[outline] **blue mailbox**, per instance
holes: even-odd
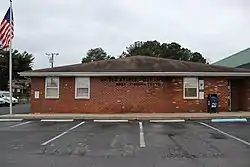
[[[208,112],[211,113],[217,113],[218,111],[218,95],[216,94],[208,94],[207,98],[207,102]]]

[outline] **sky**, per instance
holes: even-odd
[[[136,41],[156,40],[160,42],[176,42],[194,52],[199,52],[212,63],[249,47],[250,45],[250,0],[146,0],[43,0],[39,1],[29,0],[13,0],[13,7],[15,23],[15,37],[13,40],[13,48],[22,51],[27,51],[35,56],[34,69],[49,67],[49,61],[46,53],[56,52],[60,54],[55,59],[55,66],[73,64],[81,62],[82,57],[86,56],[87,51],[92,48],[101,47],[109,54],[115,56],[119,56],[128,46]],[[4,16],[9,6],[9,0],[0,0],[0,20]]]

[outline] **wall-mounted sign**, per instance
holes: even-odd
[[[103,82],[110,82],[115,83],[116,86],[160,86],[164,83],[163,82],[161,77],[106,77],[100,80]]]
[[[39,99],[39,91],[35,91],[34,93],[34,97],[35,99]]]
[[[204,90],[204,80],[199,80],[199,90]]]
[[[204,92],[199,92],[199,99],[204,99]]]

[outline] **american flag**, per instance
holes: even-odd
[[[0,25],[0,45],[2,48],[6,48],[9,47],[10,43],[10,40],[13,39],[14,35],[14,25],[13,12],[11,7],[10,7],[4,17]]]

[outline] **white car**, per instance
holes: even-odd
[[[10,97],[9,92],[5,91],[0,91],[0,98],[5,102],[2,104],[8,106],[10,103],[10,99],[9,95]],[[18,100],[16,98],[12,97],[12,104],[13,106],[17,104],[18,102]]]

